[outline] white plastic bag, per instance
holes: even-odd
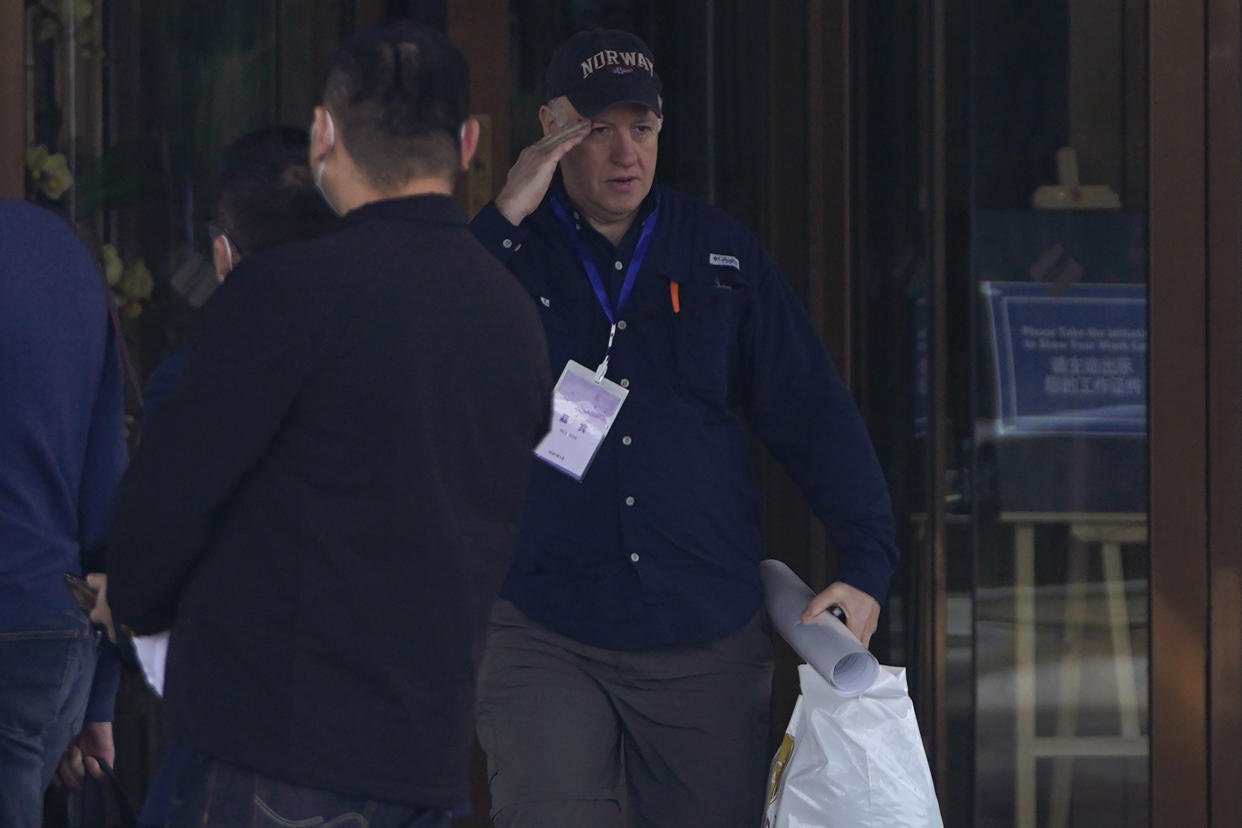
[[[804,664],[798,669],[802,692],[770,771],[764,828],[882,828],[896,827],[943,828],[937,798],[902,668],[881,666],[875,683],[863,694],[850,698],[838,694],[813,668]]]

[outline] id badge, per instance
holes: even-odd
[[[570,359],[554,388],[552,428],[535,449],[536,456],[577,480],[581,480],[611,427],[629,391],[606,378],[596,381],[596,372]]]

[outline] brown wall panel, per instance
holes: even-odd
[[[1206,659],[1208,590],[1206,503],[1206,422],[1205,255],[1204,4],[1154,0],[1150,7],[1150,139],[1149,416],[1151,595],[1151,772],[1153,825],[1207,825],[1207,712]]]
[[[809,304],[822,324],[822,334],[844,382],[852,388],[853,349],[851,252],[852,148],[850,124],[853,107],[851,92],[854,57],[851,50],[851,4],[846,0],[811,1],[807,29],[812,53],[818,70],[809,77],[808,101],[810,105],[808,179],[814,188],[808,211],[809,233]]]
[[[480,193],[470,204],[480,208],[494,197],[503,185],[510,165],[510,78],[508,1],[504,0],[476,0],[470,3],[448,3],[448,35],[466,57],[471,73],[470,82],[471,112],[487,116],[484,121],[486,143],[480,145],[480,152],[471,168],[470,175]]]
[[[1242,825],[1242,748],[1242,631],[1242,427],[1238,426],[1242,410],[1242,9],[1236,0],[1210,0],[1208,11],[1208,159],[1207,189],[1208,207],[1208,436],[1211,593],[1209,667],[1210,807],[1213,828]]]
[[[18,198],[24,197],[24,184],[25,128],[24,5],[23,0],[0,0],[0,112],[5,114],[0,120],[0,196]]]

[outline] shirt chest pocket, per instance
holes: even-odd
[[[710,272],[695,274],[697,278],[677,286],[679,309],[674,315],[674,346],[679,376],[687,389],[717,397],[726,391],[738,363],[739,329],[742,312],[747,298],[747,288],[735,274],[717,274]]]

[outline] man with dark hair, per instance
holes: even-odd
[[[109,593],[117,620],[140,633],[173,627],[165,687],[170,729],[196,751],[179,780],[170,824],[329,823],[447,826],[451,810],[463,804],[477,668],[489,611],[504,574],[521,511],[531,450],[548,427],[551,384],[540,323],[520,287],[473,238],[450,192],[477,145],[478,124],[467,116],[465,61],[443,35],[411,23],[358,33],[342,43],[331,70],[325,102],[314,110],[310,155],[315,181],[343,219],[326,237],[248,255],[208,304],[182,381],[154,421],[122,485],[113,537],[116,553]],[[439,152],[446,146],[455,152],[448,168]]]
[[[244,256],[286,243],[314,238],[324,234],[338,220],[317,192],[308,165],[309,140],[306,131],[287,127],[272,127],[245,134],[227,146],[222,154],[215,201],[215,216],[208,226],[217,278],[222,282]],[[179,774],[193,753],[182,740],[171,740],[166,748],[160,768],[148,791],[138,823],[144,826],[164,826]],[[189,352],[182,347],[166,355],[148,377],[143,391],[142,428],[144,435],[165,400],[181,382]],[[107,627],[112,638],[116,639],[107,598],[107,579],[105,573],[91,573],[86,579],[100,593],[91,619]],[[164,632],[143,650],[148,653],[160,654],[169,634]],[[162,675],[163,663],[143,666]]]
[[[221,283],[244,256],[286,243],[314,238],[323,234],[336,223],[336,218],[317,191],[307,161],[309,141],[306,131],[288,127],[269,127],[245,134],[227,146],[222,154],[215,201],[215,215],[208,225],[214,269]],[[145,383],[143,399],[143,431],[159,406],[181,380],[189,350],[182,348],[169,353],[155,368]]]
[[[222,152],[216,199],[216,215],[211,224],[214,264],[221,280],[243,255],[292,241],[312,238],[323,233],[335,219],[316,191],[307,161],[309,141],[306,131],[288,127],[270,127],[246,134],[233,142]]]
[[[68,746],[62,778],[80,776],[83,765],[98,775],[97,761],[113,761],[112,708],[120,668],[115,658],[100,658],[96,634],[66,585],[65,574],[80,575],[87,568],[101,568],[115,489],[125,465],[121,360],[115,328],[109,317],[107,289],[98,268],[71,226],[51,212],[21,201],[0,199],[0,376],[4,402],[0,407],[0,640],[0,826],[33,828],[39,824],[44,792]]]
[[[719,210],[655,184],[658,138],[665,110],[653,56],[642,40],[624,31],[593,30],[573,35],[551,58],[540,119],[546,137],[522,152],[499,196],[472,223],[477,236],[523,283],[545,322],[553,371],[565,371],[556,396],[577,395],[583,377],[616,403],[610,428],[599,430],[592,458],[558,406],[552,434],[541,447],[512,568],[496,608],[480,679],[479,736],[488,756],[494,821],[499,826],[753,826],[760,825],[767,754],[772,655],[759,578],[761,510],[750,435],[755,432],[796,481],[826,527],[837,553],[837,581],[809,602],[806,619],[837,605],[862,643],[869,641],[898,556],[887,489],[863,423],[805,312],[770,258],[750,232]]]
[[[462,119],[468,109],[468,89],[460,82],[465,70],[459,56],[443,53],[412,41],[388,44],[378,51],[362,44],[357,49],[343,50],[329,73],[325,87],[324,106],[316,109],[316,128],[323,114],[331,130],[331,114],[335,114],[342,132],[349,135],[350,156],[365,179],[373,186],[382,189],[398,186],[411,179],[429,177],[453,177],[458,169],[461,141],[477,142],[477,121]],[[416,101],[416,105],[400,106],[401,100]]]

